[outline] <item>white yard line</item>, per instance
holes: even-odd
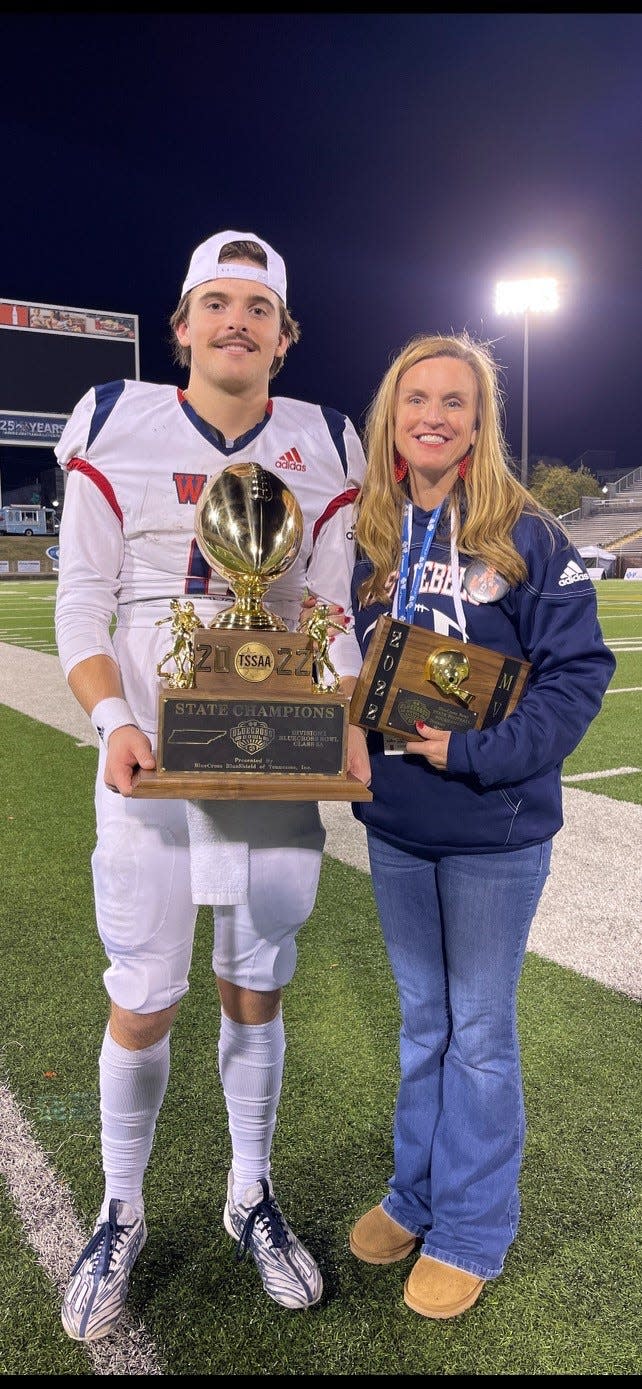
[[[605,769],[593,772],[589,772],[570,774],[561,778],[564,785],[578,782],[592,780],[600,780],[623,775],[636,774],[640,772],[640,768],[631,766],[622,766],[617,768]]]

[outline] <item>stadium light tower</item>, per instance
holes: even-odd
[[[550,277],[538,277],[529,279],[498,281],[495,290],[495,311],[499,314],[522,314],[524,327],[523,350],[522,438],[521,443],[521,481],[523,486],[528,486],[528,435],[529,317],[530,313],[555,312],[559,306],[558,280]]]

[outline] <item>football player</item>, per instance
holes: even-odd
[[[204,485],[231,463],[251,461],[283,478],[301,506],[305,529],[297,559],[270,590],[270,607],[294,630],[308,589],[348,617],[353,556],[352,505],[364,474],[364,457],[355,426],[341,411],[270,394],[270,385],[301,332],[287,306],[286,264],[269,243],[253,233],[228,230],[211,236],[194,250],[172,319],[177,361],[189,371],[185,389],[129,379],[92,387],[74,408],[55,453],[67,476],[61,531],[56,626],[59,655],[68,683],[100,737],[96,787],[97,839],[91,862],[97,926],[108,961],[103,978],[111,1006],[99,1060],[104,1196],[93,1235],[74,1267],[61,1310],[64,1329],[74,1339],[91,1342],[111,1332],[125,1303],[131,1269],[147,1238],[142,1185],[169,1076],[171,1028],[187,988],[198,903],[193,902],[188,817],[184,800],[131,797],[137,772],[155,769],[158,670],[168,638],[162,623],[171,602],[189,600],[204,627],[231,601],[226,581],[213,573],[194,539],[194,511]],[[218,1062],[229,1122],[232,1157],[222,1220],[240,1253],[251,1252],[267,1295],[286,1308],[308,1308],[322,1297],[322,1273],[281,1212],[272,1184],[271,1148],[282,1084],[285,1043],[280,994],[295,972],[298,932],[314,907],[325,836],[316,801],[211,802],[213,887],[214,919],[213,967],[221,1004]],[[354,636],[347,628],[333,637],[333,662],[349,695],[362,662]],[[369,780],[362,739],[349,734],[348,769],[362,781]],[[248,866],[241,888],[224,851],[245,845]]]

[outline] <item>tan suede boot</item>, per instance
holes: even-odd
[[[445,1319],[459,1315],[474,1304],[480,1295],[486,1280],[427,1256],[421,1254],[404,1285],[404,1301],[414,1311],[428,1318]]]
[[[417,1239],[385,1213],[381,1205],[377,1205],[363,1215],[356,1223],[349,1236],[349,1243],[352,1253],[363,1262],[374,1264],[389,1264],[403,1259],[416,1249]]]

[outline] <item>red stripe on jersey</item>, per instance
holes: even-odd
[[[358,494],[358,488],[351,488],[334,498],[321,516],[316,522],[313,529],[313,544],[315,543],[320,531],[329,519],[341,508],[353,504]]]
[[[97,486],[122,526],[123,520],[123,515],[111,485],[105,476],[86,460],[79,458],[73,458],[67,465],[68,471],[77,470],[90,478],[93,483]]]

